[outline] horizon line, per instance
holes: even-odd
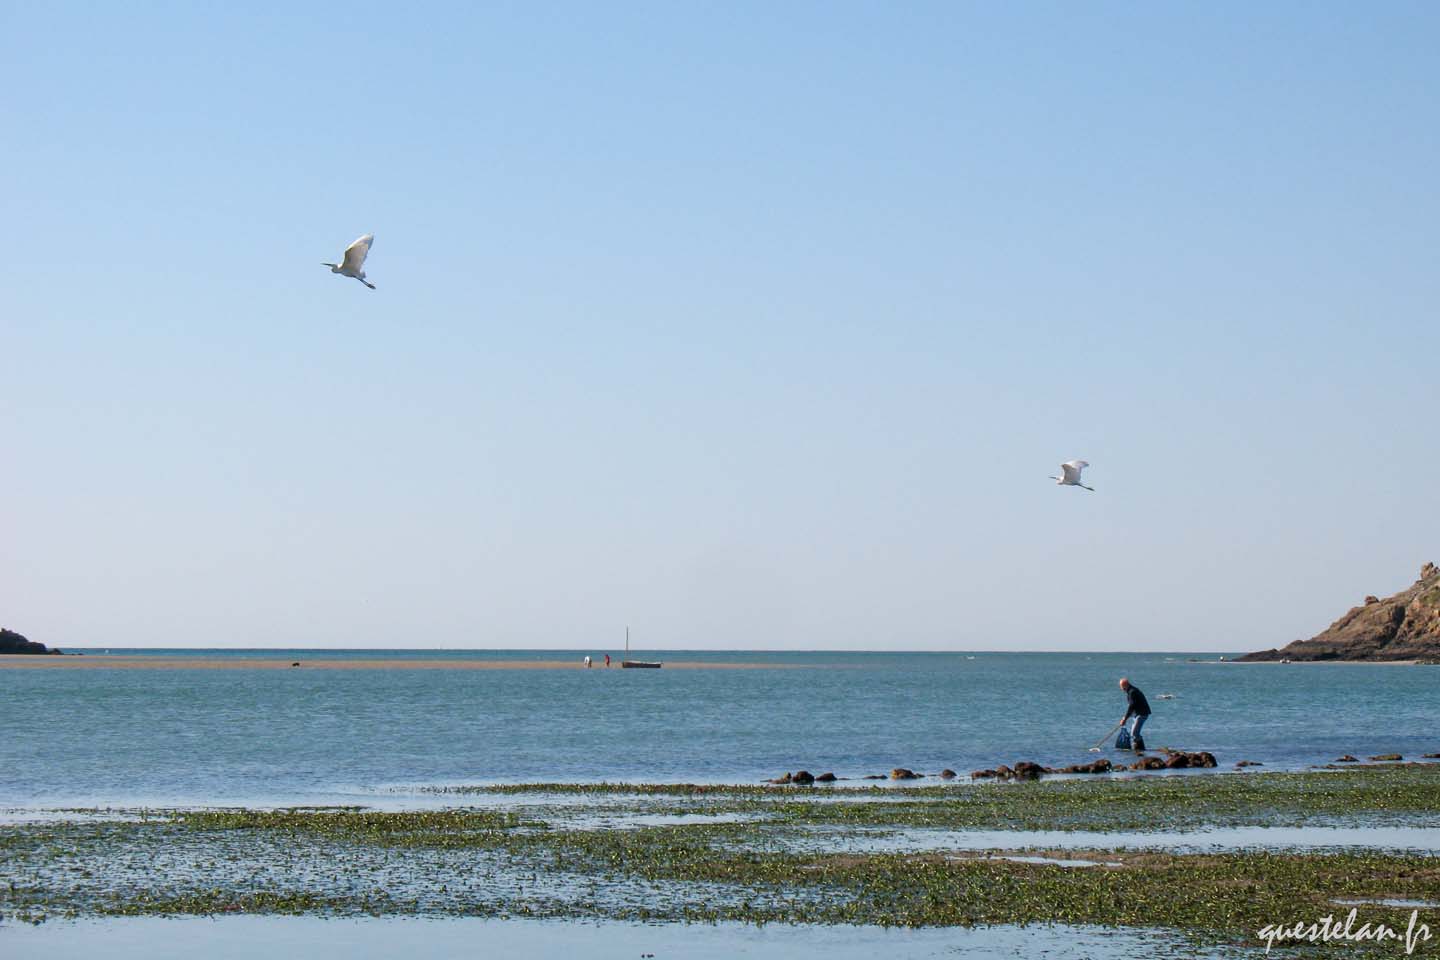
[[[1213,649],[1114,649],[1046,648],[1012,649],[974,648],[914,649],[839,648],[711,647],[646,647],[642,650],[681,652],[809,653],[941,654],[956,653],[966,654],[1067,653],[1145,653],[1164,654],[1187,653],[1229,653],[1233,651]],[[578,647],[498,646],[445,646],[423,647],[393,646],[313,646],[291,645],[241,646],[182,646],[117,644],[103,647],[72,645],[65,649],[93,651],[113,649],[144,650],[264,651],[269,650],[486,652],[495,651],[579,652],[609,649],[602,646]]]

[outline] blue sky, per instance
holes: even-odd
[[[624,636],[658,647],[1250,650],[1311,635],[1365,594],[1400,590],[1440,548],[1434,497],[1440,170],[1440,9],[1431,4],[758,4],[154,5],[10,4],[0,8],[0,365],[0,622],[50,645],[597,647]],[[374,232],[369,290],[320,267],[363,232]],[[1097,492],[1058,488],[1045,477],[1078,456]]]

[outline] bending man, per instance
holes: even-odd
[[[1141,731],[1151,712],[1148,702],[1140,689],[1131,684],[1127,678],[1121,678],[1119,682],[1120,687],[1127,695],[1127,710],[1121,721],[1122,725],[1133,718],[1130,732],[1133,749],[1137,752],[1145,751],[1145,747]]]

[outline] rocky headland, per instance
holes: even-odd
[[[1420,572],[1420,578],[1409,587],[1387,598],[1367,596],[1362,604],[1351,609],[1324,631],[1311,639],[1294,642],[1285,647],[1251,653],[1236,659],[1243,661],[1440,661],[1440,569],[1433,563],[1426,563]]]
[[[59,655],[62,651],[48,649],[44,644],[28,640],[25,636],[8,629],[0,628],[0,655],[15,654],[50,654]]]

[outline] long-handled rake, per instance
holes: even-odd
[[[1102,746],[1107,739],[1124,725],[1123,719],[1113,727],[1093,746],[1089,748],[1089,752],[1100,752]]]

